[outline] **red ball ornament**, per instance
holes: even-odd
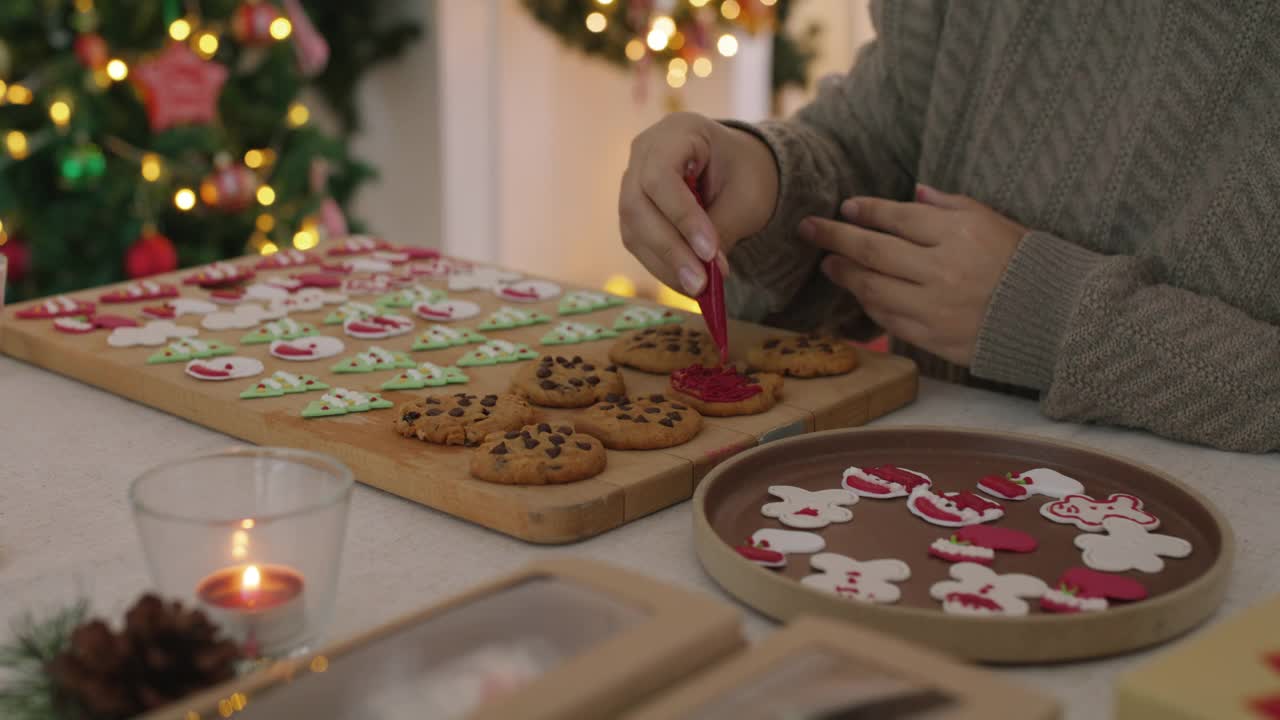
[[[177,268],[177,253],[171,241],[166,237],[151,229],[144,229],[143,234],[127,249],[125,257],[125,268],[128,276],[135,279],[171,271]]]
[[[23,279],[30,269],[31,261],[31,251],[22,238],[16,235],[9,235],[0,246],[0,252],[7,260],[7,282],[15,283]],[[0,239],[6,237],[0,235]]]
[[[282,16],[279,10],[272,4],[265,2],[248,2],[239,6],[232,16],[230,22],[233,35],[241,44],[248,46],[263,46],[272,44],[275,40],[270,33],[270,27],[273,21]]]
[[[220,156],[215,162],[215,170],[200,183],[200,198],[206,206],[223,212],[232,213],[246,209],[254,202],[259,183],[258,177],[246,167],[232,162],[225,156]]]
[[[97,70],[105,67],[109,59],[109,49],[105,40],[98,33],[80,33],[74,40],[73,49],[76,56],[82,65],[91,70]]]

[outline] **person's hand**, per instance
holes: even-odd
[[[866,197],[851,198],[842,204],[841,213],[848,223],[810,217],[800,223],[801,236],[832,253],[822,261],[822,271],[831,281],[853,293],[871,318],[889,334],[964,367],[971,364],[988,304],[1009,262],[1027,229],[974,199],[919,186],[914,204]]]
[[[772,215],[778,188],[778,171],[770,149],[754,136],[695,114],[671,114],[636,137],[631,146],[629,165],[622,179],[619,201],[620,230],[624,246],[660,281],[694,296],[704,288],[706,276],[702,261],[717,260],[726,271],[725,255],[736,241],[763,229]],[[684,181],[687,174],[695,175],[707,209],[703,210]]]

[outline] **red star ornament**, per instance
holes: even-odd
[[[216,118],[218,97],[229,72],[223,65],[201,59],[184,44],[175,42],[167,46],[163,51],[138,65],[134,73],[136,84],[142,93],[151,129],[158,132],[180,124],[199,124],[210,123]]]

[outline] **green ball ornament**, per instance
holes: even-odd
[[[84,190],[96,187],[106,170],[106,159],[101,149],[93,142],[84,142],[63,151],[58,160],[61,187],[67,190]]]

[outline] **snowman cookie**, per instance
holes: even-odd
[[[778,519],[782,523],[795,528],[810,529],[822,528],[832,523],[840,523],[849,522],[853,516],[848,507],[858,503],[858,496],[846,490],[840,489],[829,489],[817,491],[811,491],[792,486],[777,485],[767,488],[770,494],[781,499],[780,501],[768,503],[761,507],[761,512],[764,516]]]
[[[262,362],[254,358],[236,356],[205,359],[198,359],[190,361],[185,368],[186,374],[199,380],[214,381],[222,381],[259,375],[265,370]]]

